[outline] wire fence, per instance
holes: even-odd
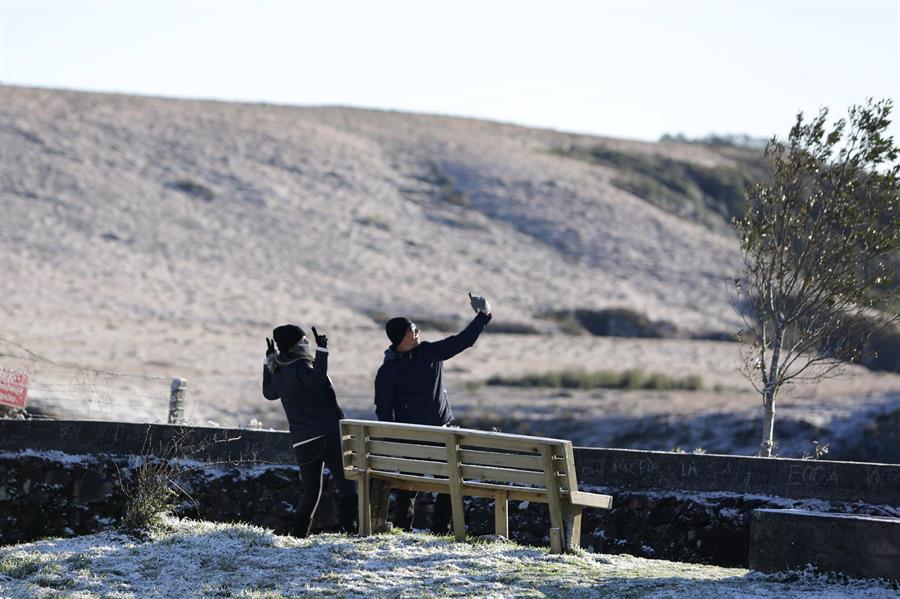
[[[12,340],[0,336],[0,368],[24,373],[28,376],[27,411],[31,418],[106,420],[157,423],[168,422],[173,377],[119,372],[101,369],[74,362],[53,360]],[[189,406],[186,421],[193,417],[192,411]]]

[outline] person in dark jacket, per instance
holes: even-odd
[[[461,332],[436,342],[420,341],[418,328],[406,317],[391,318],[384,327],[392,345],[385,351],[383,365],[379,368],[375,381],[375,407],[378,420],[448,427],[454,418],[443,385],[443,362],[473,346],[492,317],[490,304],[484,297],[469,295],[471,305],[477,314],[471,323]],[[414,512],[415,492],[396,491],[394,525],[410,531]],[[449,494],[438,494],[431,528],[435,534],[446,534],[452,517]]]
[[[274,342],[267,338],[267,358],[263,373],[263,396],[269,400],[281,400],[288,420],[291,437],[300,472],[303,492],[300,504],[295,513],[292,535],[306,538],[321,495],[324,469],[326,465],[336,481],[340,496],[340,519],[342,529],[349,533],[355,529],[356,501],[355,482],[344,479],[339,421],[344,415],[337,401],[336,394],[327,372],[328,360],[327,337],[312,329],[317,345],[314,359],[310,352],[310,343],[303,330],[297,325],[282,325],[273,330]],[[275,352],[275,342],[279,351]]]

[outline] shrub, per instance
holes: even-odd
[[[425,173],[412,176],[413,178],[431,187],[433,191],[433,199],[440,203],[444,203],[466,208],[470,207],[470,200],[468,194],[456,185],[454,181],[446,174],[441,164],[434,162],[428,162]],[[415,196],[422,192],[418,190],[406,190],[407,194],[411,193]]]
[[[451,183],[446,183],[439,188],[438,196],[441,201],[462,207],[469,207],[470,201],[466,192],[461,190]]]
[[[673,388],[673,382],[672,378],[664,374],[654,373],[649,376],[646,379],[643,383],[643,387],[654,390],[668,390]]]
[[[508,322],[492,320],[489,326],[483,332],[488,333],[517,334],[525,335],[540,334],[540,330],[530,324],[517,322]]]
[[[560,329],[570,333],[577,333],[586,332],[596,336],[651,338],[672,338],[681,336],[678,329],[674,324],[662,320],[652,321],[645,315],[627,308],[615,308],[598,310],[578,308],[579,309],[546,312],[536,315],[540,318],[552,320],[558,323]]]
[[[212,190],[203,184],[187,179],[180,179],[170,183],[169,187],[207,202],[211,202],[214,198],[214,194]]]
[[[644,374],[642,370],[638,369],[628,369],[622,376],[622,388],[633,390],[642,388],[644,385]]]
[[[228,437],[205,437],[195,444],[191,445],[192,435],[190,429],[178,429],[168,441],[160,441],[154,451],[151,433],[152,428],[148,426],[137,467],[126,478],[118,471],[119,485],[126,499],[125,511],[118,524],[124,532],[141,536],[159,526],[165,516],[174,512],[180,494],[193,501],[192,497],[178,482],[179,477],[189,472],[221,464],[236,464],[256,460],[253,458],[210,462],[199,466],[184,466],[182,460],[202,456],[213,444],[234,441]]]
[[[858,314],[847,314],[838,325],[831,329],[832,337],[836,339],[845,340],[842,348],[830,346],[827,339],[817,348],[818,354],[833,357],[846,362],[857,363],[873,371],[884,371],[900,373],[900,330],[895,324],[887,323]],[[784,334],[784,345],[789,346],[798,342],[797,326],[793,325],[787,327]],[[748,304],[744,309],[749,322],[756,322],[752,307]],[[788,304],[793,306],[793,300]],[[752,298],[751,302],[758,301]]]
[[[359,225],[373,227],[385,231],[390,231],[391,227],[388,222],[378,217],[365,215],[357,218],[356,221]]]
[[[577,369],[575,370],[551,371],[532,373],[511,377],[496,375],[486,380],[485,384],[490,386],[533,387],[587,390],[599,388],[630,390],[686,390],[695,391],[704,389],[702,378],[696,374],[678,378],[659,373],[647,375],[640,369],[630,369],[620,372],[608,371],[608,370],[592,372]]]
[[[689,375],[682,379],[681,388],[687,390],[702,390],[704,387],[702,377],[698,375]]]
[[[611,181],[616,186],[669,212],[718,230],[728,230],[728,224],[732,218],[742,215],[746,207],[744,194],[746,187],[764,176],[761,153],[754,151],[735,151],[719,152],[736,162],[736,166],[705,167],[694,163],[675,160],[663,156],[625,153],[602,145],[582,147],[576,146],[554,150],[557,154],[614,168],[620,175]]]
[[[127,532],[142,533],[157,527],[164,516],[170,514],[174,509],[178,495],[174,488],[174,480],[178,473],[177,469],[166,461],[146,456],[141,456],[142,463],[135,471],[131,480],[126,485],[120,477],[120,485],[126,497],[126,508],[120,524]]]
[[[518,377],[505,377],[498,375],[493,376],[486,381],[486,385],[521,387],[547,387],[558,388],[562,386],[562,378],[560,373],[548,372],[543,373],[534,373],[528,374]]]
[[[843,330],[837,332],[838,337],[851,336],[850,348],[859,350],[856,356],[851,351],[836,352],[837,357],[845,360],[857,362],[871,370],[879,371],[900,372],[900,329],[893,325],[881,326],[876,321],[858,315],[844,319]],[[864,332],[875,329],[867,339],[862,339]],[[823,353],[834,352],[828,346],[821,348]]]

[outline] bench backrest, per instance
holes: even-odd
[[[346,419],[341,421],[344,468],[350,472],[364,472],[422,484],[442,483],[441,479],[458,480],[468,494],[489,496],[499,491],[510,491],[523,498],[541,499],[549,494],[558,496],[578,490],[571,442],[564,440],[455,428]]]

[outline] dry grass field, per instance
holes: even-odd
[[[265,337],[281,322],[315,325],[330,336],[332,376],[351,416],[372,416],[372,381],[387,342],[381,328],[384,317],[404,313],[422,322],[426,340],[447,335],[426,323],[464,323],[470,317],[466,292],[484,293],[495,305],[495,330],[530,329],[531,334],[486,333],[474,348],[445,365],[448,390],[459,420],[570,437],[579,444],[753,452],[758,401],[738,372],[738,344],[689,338],[697,334],[734,332],[742,323],[731,304],[730,278],[741,270],[737,242],[725,229],[706,226],[626,191],[627,169],[575,159],[566,151],[583,147],[713,169],[738,165],[747,152],[685,143],[647,143],[567,134],[468,119],[337,108],[312,108],[161,99],[0,86],[0,367],[28,371],[32,407],[63,416],[164,421],[171,377],[187,378],[194,421],[246,426],[255,418],[265,426],[283,427],[280,405],[265,402],[259,391]],[[791,391],[781,403],[786,453],[796,455],[816,437],[837,446],[860,434],[873,415],[899,407],[900,376],[850,368],[845,378]],[[622,371],[637,368],[674,377],[701,376],[701,391],[520,389],[480,385],[489,378],[570,369]],[[558,310],[624,308],[677,329],[672,340],[571,335],[544,314]]]

